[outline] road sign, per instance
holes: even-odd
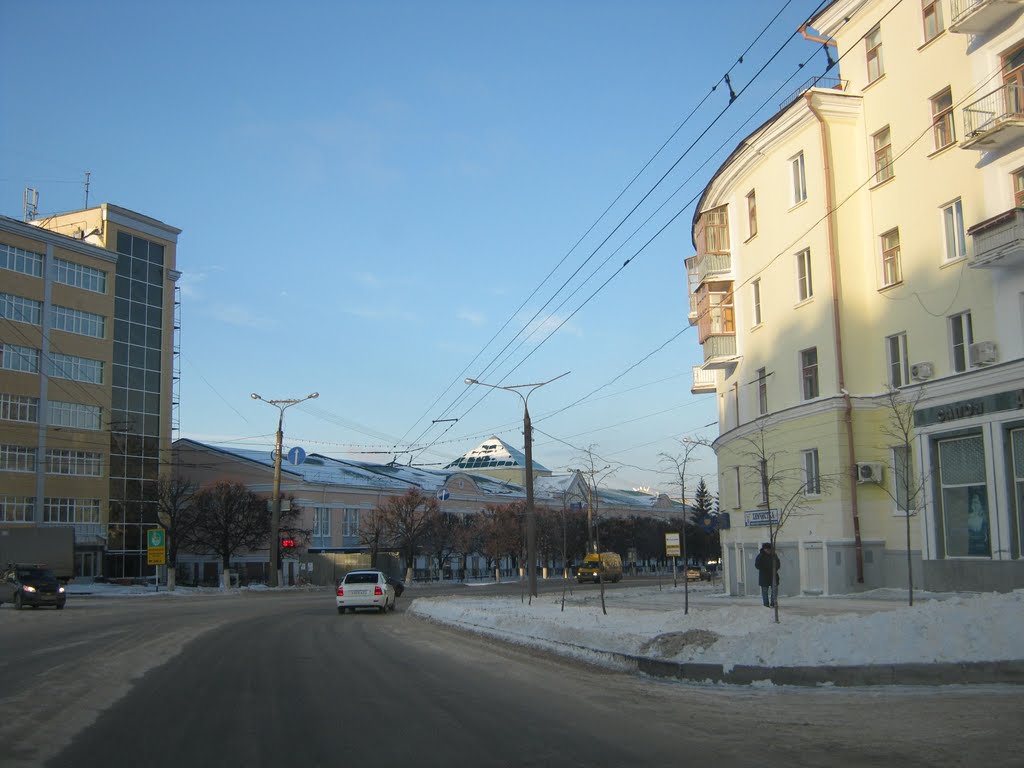
[[[147,532],[147,565],[162,565],[166,564],[166,537],[164,529],[149,529]]]
[[[294,465],[300,465],[306,460],[306,452],[300,447],[292,447],[287,454],[288,461]]]
[[[680,533],[665,533],[666,556],[673,557],[677,557],[681,555],[680,538]]]
[[[436,499],[443,501],[450,499],[450,492],[445,488],[440,488],[436,493]]]

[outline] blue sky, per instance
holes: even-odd
[[[674,491],[660,453],[680,454],[680,437],[716,434],[714,397],[690,395],[691,371],[702,355],[688,313],[684,259],[691,254],[691,201],[738,141],[777,110],[784,97],[825,68],[820,46],[796,36],[756,80],[755,74],[818,6],[817,0],[726,0],[721,3],[564,1],[272,2],[60,2],[4,4],[0,38],[5,57],[0,86],[6,119],[0,122],[0,213],[21,219],[23,188],[37,187],[41,214],[82,208],[84,172],[91,172],[90,203],[112,202],[182,228],[178,250],[182,302],[180,435],[215,442],[272,447],[277,412],[249,397],[288,398],[319,391],[319,399],[287,410],[285,443],[330,455],[443,464],[494,434],[521,447],[522,403],[514,394],[464,386],[466,376],[497,384],[534,383],[572,372],[531,396],[536,460],[555,470],[581,465],[581,449],[593,449],[598,466],[621,466],[605,483]],[[729,68],[738,99],[614,235],[613,230],[728,104],[728,88],[719,81]],[[602,219],[601,214],[709,92],[706,101]],[[716,487],[714,459],[705,451],[691,469]],[[738,63],[737,59],[778,12],[778,18]]]

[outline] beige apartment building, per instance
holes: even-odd
[[[154,486],[169,453],[174,412],[175,286],[175,252],[178,229],[120,207],[104,203],[97,207],[24,222],[0,216],[0,489],[0,525],[72,525],[75,530],[76,576],[136,576],[146,574],[144,531],[156,523]]]
[[[840,65],[813,82],[737,146],[703,191],[692,222],[696,255],[688,259],[691,323],[696,325],[705,363],[694,370],[693,391],[718,394],[720,430],[716,441],[721,509],[729,515],[722,539],[728,590],[737,595],[758,590],[752,558],[777,524],[782,593],[830,594],[908,585],[908,557],[915,588],[1002,590],[1024,586],[1024,207],[1024,5],[996,0],[834,0],[802,29],[814,46],[826,41]],[[900,413],[911,418],[905,439],[896,425]]]

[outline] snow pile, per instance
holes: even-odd
[[[780,604],[780,623],[774,623],[774,612],[755,602],[704,597],[699,603],[692,598],[688,615],[682,609],[681,588],[660,591],[643,588],[607,592],[608,615],[603,615],[597,598],[575,595],[561,611],[561,595],[544,594],[527,605],[518,597],[468,598],[421,598],[414,601],[408,611],[420,616],[528,645],[559,648],[582,656],[589,650],[653,657],[671,661],[760,666],[811,666],[1014,660],[1024,659],[1024,589],[1012,593],[944,596],[940,599],[915,598],[915,606],[891,602],[881,608],[853,598],[788,598]]]

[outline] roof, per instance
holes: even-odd
[[[445,469],[457,468],[466,470],[481,469],[510,468],[517,467],[526,468],[526,458],[524,453],[495,436],[493,436],[446,466]],[[548,469],[534,460],[532,464],[534,472],[550,472]]]

